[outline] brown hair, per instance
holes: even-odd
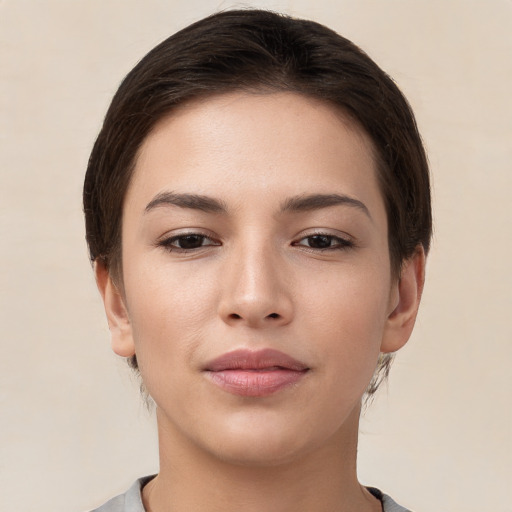
[[[236,90],[292,91],[329,102],[356,120],[372,141],[376,152],[379,180],[388,216],[390,257],[393,273],[398,276],[402,262],[413,255],[419,244],[428,252],[432,227],[428,165],[425,153],[412,111],[407,101],[390,77],[353,43],[318,23],[260,10],[232,10],[218,13],[194,23],[165,40],[148,53],[125,78],[113,99],[90,157],[85,179],[83,196],[87,239],[91,260],[104,264],[113,277],[122,281],[121,238],[121,225],[123,202],[133,172],[135,159],[140,146],[157,122],[177,105],[191,99]],[[368,389],[369,394],[373,393],[382,379],[388,375],[391,356],[387,354],[381,356],[375,376]],[[132,366],[138,366],[134,356]]]

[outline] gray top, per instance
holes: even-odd
[[[100,507],[93,510],[90,512],[146,512],[142,502],[141,491],[142,487],[154,477],[154,475],[138,479],[125,493],[113,498]],[[375,497],[381,500],[383,508],[383,512],[411,512],[411,511],[398,505],[394,500],[377,489],[373,488],[367,488]]]

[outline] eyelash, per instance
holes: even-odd
[[[353,248],[355,245],[353,241],[347,238],[343,238],[332,234],[319,232],[316,232],[309,235],[300,238],[298,242],[293,243],[294,246],[300,246],[312,252],[322,252],[340,250],[345,250]],[[328,247],[320,248],[316,248],[304,245],[299,242],[303,241],[308,240],[316,238],[321,238],[328,239],[332,245],[332,242],[336,244]]]
[[[170,252],[189,253],[207,247],[216,246],[220,246],[221,243],[202,233],[192,232],[176,235],[162,240],[156,244]],[[321,252],[352,249],[355,245],[354,242],[348,239],[326,233],[317,232],[303,237],[291,244],[295,247],[301,247],[311,252]],[[311,247],[299,242],[309,240],[309,244],[315,238],[321,239],[322,238],[327,239],[332,245],[328,247]],[[173,244],[181,240],[182,241],[188,239],[197,238],[201,245],[190,248],[179,247]],[[208,239],[211,243],[204,244]]]
[[[221,245],[220,242],[215,241],[210,237],[202,233],[192,232],[187,233],[183,233],[161,240],[157,245],[162,247],[171,252],[189,253],[190,252],[196,251],[205,247],[213,246],[217,246]],[[172,244],[176,242],[187,238],[196,238],[201,240],[201,244],[197,247],[189,248],[178,247]],[[210,243],[203,245],[202,242],[206,241],[204,240],[209,240],[213,243]]]

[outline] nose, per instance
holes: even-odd
[[[254,328],[262,328],[274,326],[284,326],[292,320],[293,314],[293,307],[291,283],[285,268],[285,262],[270,250],[251,250],[247,248],[227,259],[222,279],[222,293],[219,305],[219,314],[225,323],[232,325],[243,325]]]

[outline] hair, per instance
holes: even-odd
[[[428,254],[432,227],[428,163],[412,110],[393,80],[358,47],[332,30],[318,23],[261,10],[230,10],[217,13],[192,24],[163,41],[147,54],[123,80],[111,103],[89,159],[83,194],[87,241],[91,260],[105,266],[116,283],[122,285],[121,227],[124,198],[132,176],[139,148],[157,122],[185,101],[233,91],[277,92],[287,91],[326,101],[355,121],[373,143],[379,183],[385,204],[388,222],[388,239],[392,275],[399,277],[401,265],[421,246]],[[375,374],[367,390],[367,396],[372,395],[389,372],[392,354],[381,354]],[[137,369],[136,355],[128,361]]]

